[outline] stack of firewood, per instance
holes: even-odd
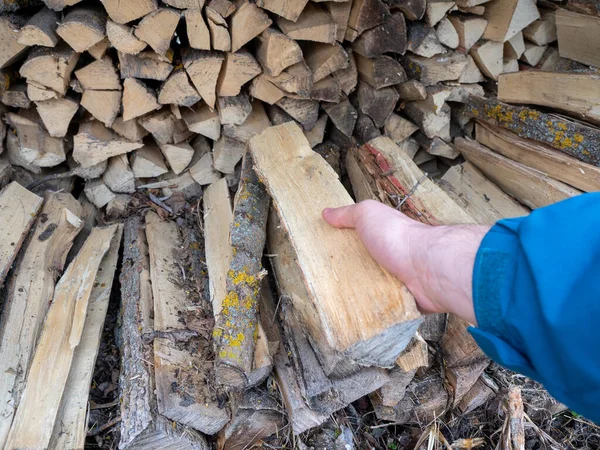
[[[220,448],[245,449],[288,424],[295,434],[319,426],[335,411],[368,394],[378,418],[398,423],[427,422],[449,411],[469,412],[495,395],[494,385],[483,373],[489,363],[459,318],[440,315],[421,317],[407,288],[374,263],[350,231],[332,230],[319,218],[323,208],[353,203],[340,177],[358,200],[378,199],[427,224],[492,223],[600,187],[600,79],[596,67],[600,66],[600,14],[594,1],[474,0],[441,1],[351,0],[238,0],[0,0],[0,210],[0,284],[6,280],[0,334],[0,433],[0,448],[84,448],[87,396],[114,277],[121,278],[121,448],[209,448],[205,435],[217,437]],[[546,109],[509,105],[514,103],[537,105]]]

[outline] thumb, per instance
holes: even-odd
[[[322,213],[323,217],[328,224],[336,228],[355,228],[356,222],[356,210],[357,204],[336,208],[328,208],[324,209]]]

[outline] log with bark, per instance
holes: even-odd
[[[502,189],[516,198],[522,203],[533,209],[549,205],[577,195],[582,192],[544,174],[493,152],[486,147],[474,141],[460,138],[456,140],[457,148],[465,158],[481,170],[486,176],[499,185]]]
[[[580,122],[575,121],[529,108],[509,105],[494,99],[475,96],[470,96],[468,103],[468,113],[477,119],[513,132],[519,136],[541,142],[583,161],[595,165],[600,165],[600,132],[595,128]]]
[[[185,228],[181,230],[174,222],[161,220],[157,214],[151,212],[146,215],[146,228],[154,309],[153,321],[154,349],[154,377],[159,413],[170,420],[186,425],[207,434],[215,434],[229,421],[229,412],[221,404],[210,383],[214,383],[213,367],[210,362],[212,351],[207,335],[193,328],[212,321],[211,307],[204,298],[196,298],[205,292],[189,292],[192,287],[186,286],[187,278],[180,268],[184,263],[193,270],[194,246]]]
[[[473,219],[420,170],[410,158],[387,137],[381,137],[373,140],[358,149],[353,150],[357,166],[354,171],[350,172],[352,185],[367,186],[374,197],[394,207],[401,206],[401,211],[418,221],[433,225],[474,223]],[[462,397],[472,386],[487,364],[483,354],[467,331],[467,324],[456,317],[452,323],[456,324],[445,331],[440,342],[445,358],[448,362],[445,373],[449,380],[451,388],[450,396],[453,400],[453,404],[459,402]],[[399,404],[393,411],[401,411],[404,407]]]
[[[121,311],[123,350],[121,355],[120,396],[121,423],[120,428],[120,446],[133,449],[154,448],[161,449],[174,448],[201,450],[209,448],[204,437],[190,428],[178,424],[162,416],[158,411],[158,402],[155,390],[154,359],[154,352],[152,344],[145,336],[153,333],[153,301],[148,250],[143,222],[140,218],[134,216],[125,222],[124,233],[124,243],[123,266],[120,276],[122,303]]]
[[[476,125],[476,138],[479,143],[512,160],[544,173],[553,178],[586,192],[600,191],[600,168],[573,158],[543,143],[529,139],[522,138],[502,128],[478,121]]]
[[[550,107],[554,109],[563,111],[585,121],[598,125],[600,124],[600,112],[596,110],[600,99],[600,78],[594,75],[582,74],[569,74],[546,72],[527,71],[519,73],[501,75],[498,84],[498,100],[508,103],[530,104]]]
[[[269,199],[264,186],[253,170],[253,159],[248,153],[243,160],[239,188],[236,194],[230,228],[230,244],[232,253],[226,277],[226,293],[223,299],[215,327],[216,353],[217,360],[216,369],[219,382],[232,387],[241,388],[249,384],[254,364],[254,356],[258,334],[258,299],[261,281],[265,274],[262,268],[261,259],[265,244],[267,215]]]

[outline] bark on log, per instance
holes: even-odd
[[[265,188],[253,169],[253,159],[248,153],[244,158],[240,183],[235,200],[233,222],[230,239],[234,252],[227,277],[227,294],[222,304],[222,309],[215,328],[216,356],[217,360],[216,367],[217,379],[220,383],[236,388],[243,388],[248,382],[248,377],[252,370],[258,327],[258,299],[260,288],[260,281],[264,276],[261,260],[266,238],[266,225],[268,208],[270,200]]]
[[[35,82],[41,85],[52,89],[63,95],[66,94],[69,84],[71,78],[71,74],[79,58],[79,54],[75,53],[67,44],[62,43],[53,48],[38,47],[31,51],[23,64],[19,70],[20,75],[26,79],[28,83]]]
[[[162,81],[166,80],[173,69],[173,65],[167,60],[151,51],[146,51],[135,54],[130,54],[120,51],[118,53],[121,79],[132,78],[139,78],[157,80]]]
[[[56,32],[58,26],[59,16],[57,13],[45,7],[32,17],[22,29],[18,39],[18,43],[26,45],[38,45],[50,47],[54,47],[59,42],[59,38]]]
[[[369,142],[355,152],[361,166],[369,177],[379,200],[395,208],[398,202],[402,200],[423,175],[413,162],[387,137],[382,137]],[[465,213],[430,179],[426,178],[419,184],[419,187],[403,205],[402,212],[417,220],[434,225],[474,223],[474,221]],[[384,177],[380,174],[389,172],[391,170],[392,174]]]
[[[106,14],[103,8],[99,7],[76,7],[68,12],[64,17],[57,29],[57,34],[77,52],[81,53],[89,49],[103,40],[106,34]]]
[[[529,108],[509,105],[490,98],[486,98],[470,95],[467,110],[470,115],[484,122],[509,130],[522,137],[546,143],[559,150],[583,161],[600,167],[600,130],[568,119]]]
[[[222,309],[222,304],[227,295],[227,287],[228,273],[233,255],[233,249],[230,243],[230,229],[233,224],[233,213],[230,202],[229,190],[226,179],[220,179],[207,188],[204,194],[204,204],[205,216],[204,231],[206,246],[206,261],[209,277],[210,296],[214,315],[218,322]],[[254,353],[252,371],[248,374],[246,387],[253,387],[261,383],[272,370],[272,360],[266,336],[262,325],[258,322],[257,339]]]
[[[0,38],[2,42],[2,46],[0,48],[0,69],[2,69],[9,66],[18,60],[28,48],[27,46],[19,43],[18,40],[22,28],[25,24],[25,20],[22,16],[10,14],[0,16]]]
[[[353,44],[353,50],[357,53],[359,53],[366,57],[376,57],[388,52],[400,54],[404,54],[407,48],[407,36],[406,23],[403,13],[397,12],[384,23],[361,34]]]

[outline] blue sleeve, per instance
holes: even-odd
[[[528,217],[500,220],[484,238],[477,253],[473,275],[473,296],[478,328],[470,328],[470,332],[478,344],[489,357],[501,365],[541,382],[554,397],[578,413],[596,422],[600,422],[600,193],[589,193],[534,211]]]

